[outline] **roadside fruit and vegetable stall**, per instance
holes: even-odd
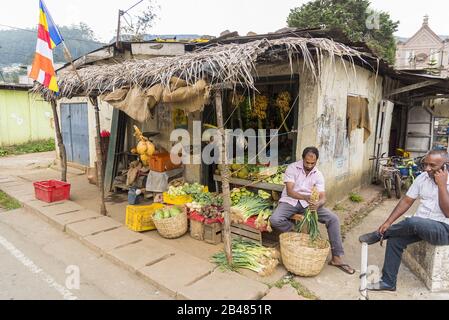
[[[175,103],[186,115],[203,111],[205,105],[212,106],[219,135],[223,138],[227,128],[254,128],[279,129],[280,146],[279,163],[286,164],[295,160],[298,123],[299,91],[299,73],[318,87],[321,69],[316,65],[329,56],[335,61],[335,55],[345,64],[345,56],[354,66],[354,60],[362,61],[372,59],[371,55],[324,37],[313,37],[289,32],[262,38],[229,39],[229,43],[219,41],[195,48],[188,54],[172,57],[157,57],[150,59],[135,61],[131,59],[104,65],[85,65],[77,72],[67,71],[58,75],[59,96],[38,84],[33,88],[56,107],[56,100],[78,96],[88,97],[95,107],[98,136],[100,132],[98,119],[99,109],[98,100],[111,94],[120,95],[126,100],[136,93],[142,104],[125,103],[130,117],[133,110],[138,116],[131,119],[151,118],[157,105],[163,110],[171,109]],[[259,256],[274,258],[271,254],[248,245],[245,241],[257,242],[259,247],[263,245],[262,233],[269,233],[269,220],[283,187],[282,174],[284,169],[246,164],[236,166],[219,165],[214,180],[221,182],[221,186],[212,193],[196,184],[186,184],[165,188],[161,203],[155,202],[147,206],[130,206],[127,210],[127,225],[136,230],[156,228],[161,235],[168,238],[180,237],[187,232],[189,225],[198,227],[194,235],[212,231],[208,240],[218,242],[220,231],[224,244],[224,255],[215,259],[222,262],[224,256],[229,267],[239,265],[254,265],[254,261],[266,261]],[[166,150],[158,149],[143,133],[136,130],[137,143],[130,153],[136,158],[127,168],[124,184],[162,169],[162,174],[167,173],[170,162]],[[274,74],[270,71],[268,77],[258,77],[259,68],[271,68],[275,64],[289,65],[292,74]],[[99,185],[102,196],[101,213],[106,214],[104,196],[103,175],[99,174]],[[225,139],[221,139],[220,151],[223,160],[228,152]],[[305,222],[313,227],[317,216],[311,213]],[[111,146],[117,139],[117,131],[111,130]],[[103,172],[102,158],[97,156],[99,172]],[[59,150],[65,149],[57,131]],[[130,132],[122,131],[120,136],[129,136]],[[111,147],[109,152],[124,152]],[[283,242],[281,237],[281,254],[284,255]],[[243,242],[236,242],[235,238],[244,238]],[[258,152],[266,151],[264,147],[259,148]],[[112,123],[118,123],[118,119],[113,119]],[[293,250],[299,246],[292,245]]]

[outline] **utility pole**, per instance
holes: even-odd
[[[116,39],[116,47],[120,49],[121,47],[120,37],[121,21],[121,17],[130,10],[145,0],[140,0],[131,7],[125,11],[123,11],[119,9],[118,18],[117,34]]]
[[[121,10],[119,10],[118,17],[117,35],[116,38],[116,47],[120,49],[121,47],[120,37],[121,21],[121,16],[125,13]]]

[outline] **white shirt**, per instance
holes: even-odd
[[[421,203],[415,215],[415,217],[425,218],[445,223],[449,225],[449,218],[446,218],[439,205],[438,187],[432,178],[426,173],[422,173],[415,181],[408,191],[406,195],[412,199],[416,199],[420,198]],[[447,188],[449,192],[449,190],[449,179]]]

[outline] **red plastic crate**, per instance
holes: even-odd
[[[68,183],[56,180],[49,180],[47,181],[41,181],[33,183],[35,190],[35,195],[36,199],[50,203],[58,201],[67,200],[70,198],[70,184]]]

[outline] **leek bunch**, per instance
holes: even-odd
[[[308,232],[312,241],[313,242],[322,237],[321,236],[318,226],[318,215],[317,210],[311,210],[308,207],[305,212],[303,220],[296,224],[295,229],[296,232],[300,232],[303,231],[304,227],[307,227]],[[312,188],[312,192],[310,198],[312,202],[318,202],[320,197],[317,189],[315,186]]]
[[[225,252],[221,251],[212,256],[212,262],[216,263],[221,269],[225,269],[235,271],[240,268],[252,270],[262,276],[267,276],[273,273],[279,262],[279,254],[275,249],[267,248],[253,242],[241,239],[234,239],[232,242],[232,252],[233,264],[229,265],[226,258]]]
[[[259,197],[245,197],[240,199],[240,201],[235,205],[231,207],[231,212],[232,212],[243,217],[245,222],[251,217],[257,215],[262,211],[270,208],[270,203],[266,200]]]
[[[295,231],[301,233],[303,230],[305,226],[309,232],[310,237],[312,241],[313,242],[322,236],[321,235],[318,226],[318,215],[316,210],[311,210],[307,208],[304,215],[304,219],[298,223],[297,223],[295,227]]]

